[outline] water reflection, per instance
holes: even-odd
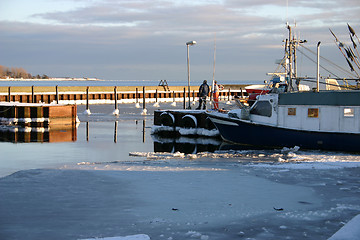
[[[117,143],[117,139],[118,125],[118,121],[115,121],[114,136],[114,143]]]
[[[73,142],[77,140],[77,127],[70,127],[66,126],[62,127],[60,126],[48,128],[42,127],[32,127],[10,126],[0,126],[0,141],[3,142],[24,143],[35,142],[52,142],[50,143],[57,142]]]
[[[200,152],[213,152],[220,149],[222,142],[220,139],[214,138],[204,138],[206,137],[196,138],[184,137],[168,138],[162,137],[158,135],[151,135],[154,142],[154,152],[168,152],[172,153],[179,152],[187,154],[194,154]]]
[[[109,140],[116,143],[126,144],[126,149],[131,148],[140,148],[139,143],[142,142],[147,151],[162,152],[171,152],[169,153],[179,152],[187,154],[193,154],[201,152],[214,152],[218,150],[225,150],[234,149],[232,150],[245,149],[242,147],[225,144],[221,139],[210,137],[201,137],[197,138],[189,137],[171,137],[167,135],[151,135],[152,140],[150,142],[151,126],[147,126],[146,119],[135,120],[136,127],[133,129],[133,122],[118,120],[111,122],[81,121],[85,129],[80,127],[82,133],[77,140],[77,127],[63,126],[57,129],[53,128],[38,128],[11,126],[0,126],[0,142],[26,143],[31,142],[74,142],[79,140],[81,142],[98,142],[101,144]]]

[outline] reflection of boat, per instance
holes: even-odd
[[[360,136],[360,90],[323,91],[319,91],[319,87],[314,91],[300,91],[299,84],[300,78],[297,78],[291,66],[285,65],[286,69],[290,69],[287,74],[286,81],[287,87],[284,93],[283,89],[273,88],[267,95],[259,95],[254,104],[250,107],[243,106],[242,109],[233,110],[226,113],[209,113],[208,115],[219,131],[223,139],[227,141],[240,144],[253,145],[265,147],[291,147],[298,146],[309,149],[321,149],[345,151],[359,152]],[[287,52],[293,53],[294,46],[300,42],[294,39],[288,42]],[[287,63],[291,62],[294,56],[286,55]]]
[[[0,141],[5,142],[21,143],[32,142],[69,142],[77,140],[77,127],[57,128],[50,128],[38,127],[38,128],[14,126],[0,126]]]
[[[222,142],[221,140],[214,138],[202,138],[178,137],[176,138],[162,137],[158,135],[151,135],[154,142],[154,152],[168,152],[172,153],[179,152],[187,154],[193,154],[201,152],[214,152],[218,149]]]

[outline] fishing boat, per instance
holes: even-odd
[[[299,82],[307,80],[297,76],[294,70],[295,63],[293,53],[298,44],[306,42],[294,39],[291,34],[291,27],[288,25],[289,33],[284,60],[284,73],[273,74],[277,76],[282,75],[285,82],[276,82],[267,94],[258,95],[254,104],[247,106],[239,102],[240,108],[225,113],[217,112],[208,112],[209,117],[219,131],[221,136],[225,141],[237,144],[259,146],[266,148],[291,147],[297,146],[303,149],[312,149],[355,152],[360,152],[360,88],[345,88],[339,85],[336,79],[325,79],[325,85],[331,86],[320,90],[319,60],[317,66],[316,89],[301,88]],[[356,82],[359,83],[360,78],[355,78]],[[319,41],[317,54],[321,43]]]

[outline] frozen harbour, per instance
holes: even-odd
[[[141,110],[120,108],[120,116],[113,116],[111,107],[93,108],[91,116],[78,114],[81,121],[76,142],[66,143],[26,143],[22,144],[0,143],[2,154],[0,162],[0,239],[98,239],[115,240],[178,239],[359,239],[360,211],[360,155],[297,150],[219,150],[215,152],[179,153],[159,153],[154,151],[150,128],[152,124],[150,108],[147,116],[140,116]],[[114,119],[118,120],[117,139],[114,143]],[[87,142],[85,120],[91,127]],[[79,109],[80,114],[85,110]]]

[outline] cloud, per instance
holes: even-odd
[[[127,79],[146,78],[157,79],[164,75],[174,78],[181,78],[185,76],[185,41],[196,40],[199,44],[191,48],[192,77],[201,79],[206,75],[212,74],[212,64],[215,32],[217,44],[217,77],[225,79],[243,79],[250,80],[263,79],[265,73],[274,69],[273,61],[283,54],[282,40],[288,36],[285,26],[286,12],[291,23],[295,17],[297,24],[296,32],[300,32],[300,38],[309,40],[309,45],[314,46],[318,40],[332,45],[332,37],[327,28],[331,28],[343,38],[347,37],[346,23],[349,22],[356,30],[360,32],[359,0],[346,0],[339,3],[334,0],[307,0],[291,0],[287,9],[285,1],[249,0],[242,1],[228,0],[199,1],[135,0],[95,0],[89,1],[77,0],[74,8],[47,9],[30,14],[26,21],[1,21],[0,28],[2,35],[0,42],[0,50],[2,54],[3,65],[30,67],[41,74],[43,66],[47,66],[52,75],[65,76],[85,74],[86,70],[100,78],[115,78],[119,76]],[[59,5],[63,0],[54,0]]]

